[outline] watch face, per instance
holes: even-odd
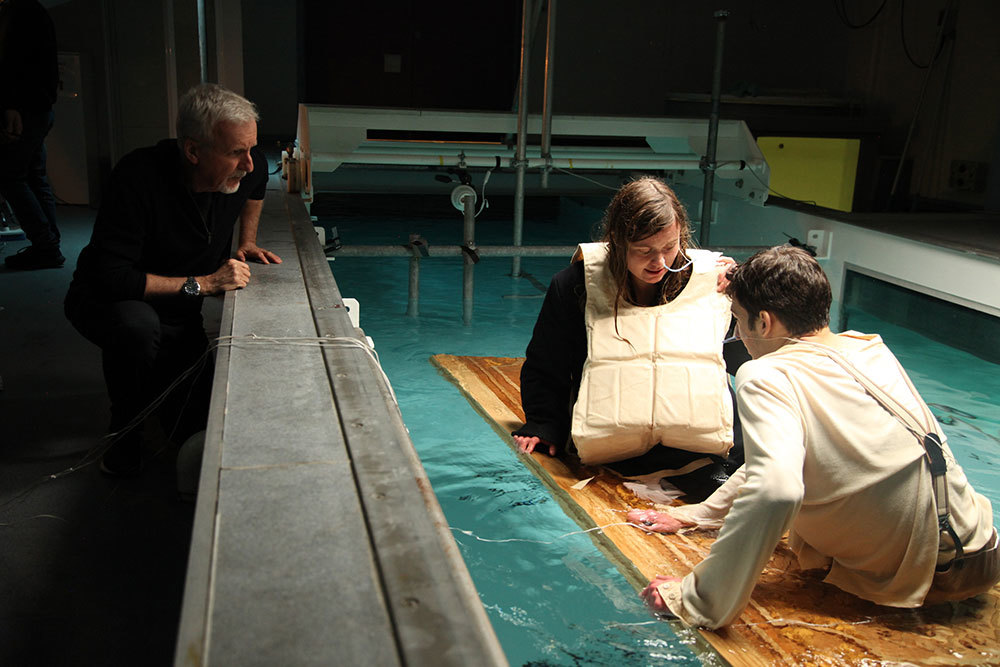
[[[188,278],[185,282],[183,286],[182,290],[185,295],[192,296],[198,296],[200,293],[200,284],[193,278]]]

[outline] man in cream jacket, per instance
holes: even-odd
[[[948,470],[939,480],[947,494],[935,493],[922,436],[933,432],[944,442],[940,428],[890,351],[876,334],[832,333],[828,327],[831,290],[823,271],[813,258],[797,248],[777,247],[758,253],[732,272],[725,292],[731,296],[739,334],[753,360],[744,364],[736,376],[737,405],[743,424],[747,463],[703,503],[671,508],[665,512],[633,510],[629,520],[659,532],[673,532],[684,526],[722,529],[708,556],[682,579],[658,576],[641,594],[653,609],[675,615],[688,625],[717,629],[735,620],[747,604],[758,577],[784,532],[803,569],[825,569],[825,581],[861,598],[893,607],[916,607],[926,603],[967,598],[988,590],[1000,579],[1000,561],[990,502],[972,489],[945,442],[941,448]],[[859,373],[876,392],[896,403],[910,428],[870,393],[858,378]],[[939,530],[937,496],[947,497],[949,531]]]

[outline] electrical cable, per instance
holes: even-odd
[[[559,172],[572,176],[591,183],[600,187],[614,191],[618,191],[618,188],[609,186],[600,182],[565,169],[553,166],[552,169]]]
[[[955,0],[947,0],[945,7],[939,17],[935,39],[936,46],[934,55],[926,70],[911,120],[899,159],[897,167],[886,205],[887,209],[891,207],[895,199],[898,185],[901,178],[910,144],[916,128],[920,112],[933,71],[933,67],[937,62],[946,41],[953,39],[953,34],[946,34],[946,30],[953,16],[952,7]],[[901,0],[901,16],[900,23],[902,35],[904,4],[905,0]],[[910,56],[907,50],[907,56],[913,64],[917,65]]]
[[[789,197],[778,192],[772,188],[766,183],[752,170],[747,171],[762,185],[770,192],[780,197],[789,201],[817,206],[818,206],[817,202],[813,200],[800,200]]]
[[[933,66],[938,59],[943,49],[945,42],[948,41],[943,33],[936,47],[933,55],[927,64],[921,64],[916,61],[910,51],[907,43],[905,29],[905,0],[900,0],[900,36],[903,49],[905,56],[913,66],[919,69],[927,69]],[[947,11],[948,7],[946,6],[943,14],[939,20],[944,21],[947,17]]]
[[[917,180],[915,193],[925,192],[924,187],[927,180],[934,177],[927,165],[940,164],[943,157],[945,142],[942,137],[942,133],[947,126],[947,122],[942,122],[942,118],[947,116],[948,109],[947,100],[950,99],[953,76],[954,62],[955,40],[948,40],[948,51],[943,56],[944,60],[941,87],[934,110],[933,119],[929,125],[930,129],[928,135],[932,139],[923,144],[923,167]]]
[[[887,0],[883,0],[872,16],[862,23],[856,24],[851,21],[847,15],[846,6],[846,0],[834,0],[834,4],[840,19],[849,29],[861,29],[871,24],[881,13],[887,4]]]
[[[486,171],[481,189],[482,202],[480,206],[479,211],[475,213],[474,218],[478,218],[484,209],[488,207],[488,201],[486,197],[486,186],[494,168],[491,168]],[[499,164],[499,157],[498,162]]]

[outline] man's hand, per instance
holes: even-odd
[[[549,456],[555,456],[557,447],[553,444],[546,443],[536,436],[515,436],[512,437],[520,452],[530,454],[540,445],[542,446],[538,451],[543,451],[547,447]]]
[[[0,143],[5,144],[12,143],[20,140],[23,130],[23,124],[21,116],[18,110],[14,109],[8,109],[3,112],[2,128],[0,128]]]
[[[694,524],[679,520],[667,513],[654,510],[643,510],[635,509],[629,511],[627,515],[627,519],[630,523],[642,526],[643,529],[648,531],[668,534],[675,533],[680,529]]]
[[[244,262],[253,261],[264,264],[269,264],[271,263],[280,264],[282,261],[280,257],[274,253],[265,249],[261,248],[254,243],[245,243],[239,247],[235,254],[236,259]]]
[[[640,593],[640,597],[653,611],[663,613],[671,613],[656,587],[667,582],[677,582],[681,580],[680,578],[661,575],[657,575]]]
[[[197,279],[202,288],[202,293],[208,295],[216,294],[245,287],[248,283],[250,278],[250,268],[245,262],[234,259],[228,259],[215,273]]]

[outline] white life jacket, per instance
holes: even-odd
[[[693,264],[690,280],[678,296],[669,303],[648,308],[620,302],[616,321],[613,306],[617,291],[607,267],[608,248],[606,243],[581,244],[577,252],[583,256],[587,296],[585,314],[588,339],[588,356],[584,365],[579,394],[573,410],[571,435],[583,464],[614,462],[644,454],[657,444],[698,453],[726,455],[733,443],[733,409],[721,346],[731,318],[730,299],[716,291],[717,277],[716,259],[720,253],[693,249],[686,251]]]

